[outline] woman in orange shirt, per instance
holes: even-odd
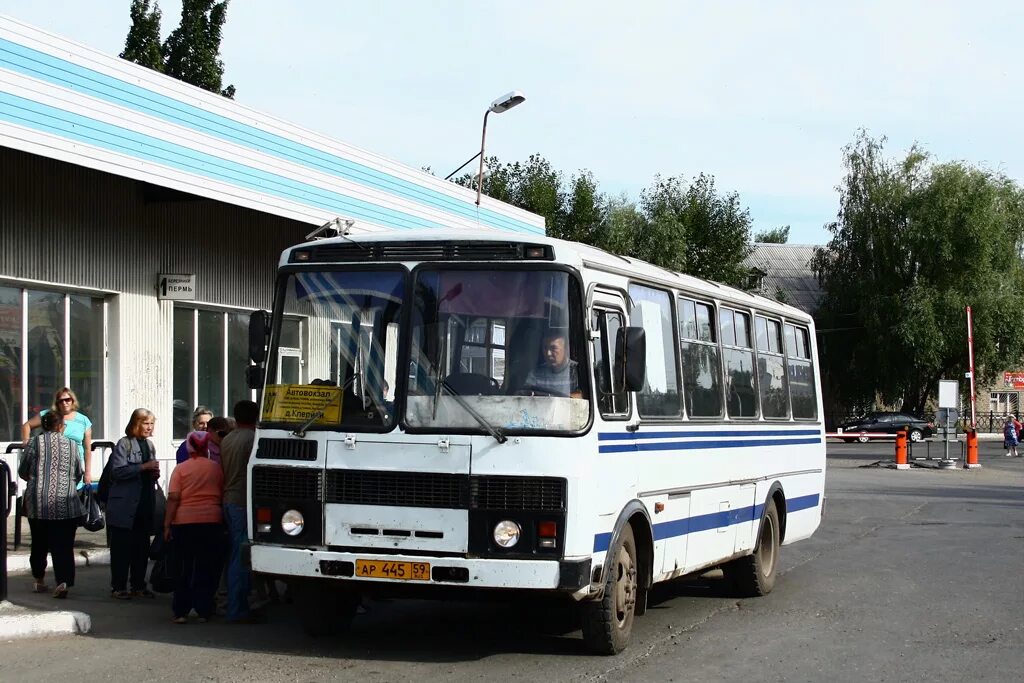
[[[176,584],[172,604],[174,623],[185,624],[190,611],[194,608],[202,624],[214,614],[214,597],[219,577],[221,548],[223,544],[222,509],[223,471],[219,465],[208,458],[209,441],[207,432],[191,432],[186,440],[189,459],[175,467],[169,483],[164,525],[164,538],[174,543],[174,552],[182,570]]]

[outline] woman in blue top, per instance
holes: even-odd
[[[76,443],[84,462],[84,484],[88,485],[92,483],[91,472],[92,423],[90,419],[82,413],[78,412],[79,403],[75,394],[70,388],[64,387],[55,392],[52,407],[42,411],[22,425],[22,442],[27,445],[32,430],[41,426],[41,417],[51,410],[57,414],[63,417],[64,425],[63,435]]]

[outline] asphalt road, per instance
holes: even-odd
[[[982,442],[982,470],[941,470],[922,467],[899,471],[870,466],[878,460],[891,460],[892,444],[829,444],[826,521],[812,539],[782,548],[780,580],[770,596],[739,601],[724,595],[715,576],[660,588],[647,615],[636,622],[632,646],[616,658],[585,655],[572,611],[551,605],[414,602],[371,602],[348,637],[311,641],[301,633],[287,605],[271,606],[266,624],[239,627],[218,623],[171,625],[167,597],[121,604],[106,597],[107,568],[84,569],[65,608],[86,610],[94,618],[92,635],[0,643],[0,680],[237,681],[403,680],[690,681],[1017,681],[1024,667],[1024,458],[1004,458],[997,442]],[[12,579],[12,602],[51,607],[52,598],[29,594],[24,576]]]

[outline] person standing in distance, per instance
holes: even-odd
[[[111,594],[115,599],[126,600],[135,597],[156,597],[146,586],[146,574],[151,535],[154,527],[155,505],[155,484],[160,475],[160,468],[151,438],[155,424],[155,416],[147,408],[134,409],[125,431],[126,436],[118,441],[110,455],[111,483],[106,506],[107,521],[110,531]],[[130,578],[131,593],[126,590]]]
[[[31,418],[22,425],[22,442],[27,445],[32,430],[42,426],[41,418],[49,412],[54,412],[62,418],[65,425],[62,434],[77,444],[79,456],[82,460],[84,465],[84,476],[78,486],[79,489],[92,483],[91,471],[92,425],[91,420],[84,414],[79,411],[79,403],[76,395],[69,387],[63,387],[55,392],[53,403],[49,409],[42,410],[39,414]]]
[[[44,431],[30,441],[19,463],[18,475],[27,482],[25,494],[25,507],[31,531],[31,547],[30,562],[34,583],[33,592],[46,592],[45,575],[48,552],[52,557],[56,589],[52,596],[59,599],[66,598],[70,587],[74,585],[75,567],[73,546],[77,528],[86,511],[76,491],[76,486],[83,474],[77,443],[62,435],[66,425],[57,411],[51,411],[42,416],[41,423]]]
[[[205,406],[199,405],[194,411],[191,424],[192,431],[206,432],[210,421],[213,417],[212,411]],[[186,439],[180,444],[176,452],[176,464],[180,464],[189,460],[190,455],[187,449],[187,434]]]
[[[254,401],[244,400],[235,404],[233,412],[237,427],[222,439],[220,447],[221,464],[224,474],[223,504],[225,524],[227,528],[229,544],[227,568],[228,599],[226,619],[230,623],[244,623],[254,619],[249,609],[248,598],[250,590],[250,572],[242,565],[242,547],[247,539],[246,499],[247,495],[247,467],[253,448],[258,417],[258,406]]]

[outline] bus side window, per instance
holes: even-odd
[[[672,299],[667,291],[634,284],[629,286],[629,296],[633,303],[630,313],[631,325],[642,327],[646,335],[646,367],[645,386],[637,395],[637,410],[642,418],[680,418],[682,413],[681,408],[677,358],[678,343],[676,339]]]
[[[623,416],[628,414],[628,397],[623,387],[623,369],[617,361],[620,357],[617,346],[618,341],[618,331],[623,325],[623,318],[619,312],[607,310],[595,309],[593,313],[593,322],[599,333],[599,337],[594,340],[595,378],[597,389],[598,406],[603,416]]]

